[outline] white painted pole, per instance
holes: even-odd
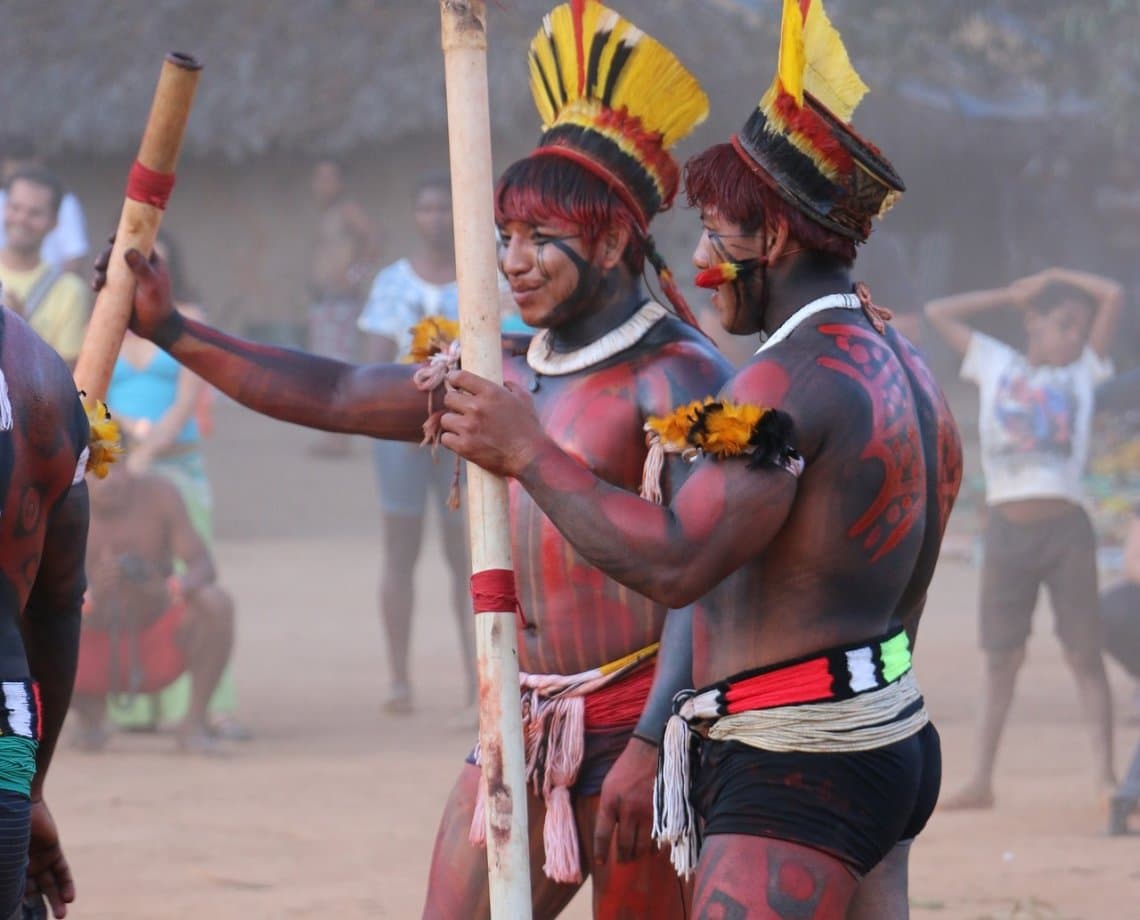
[[[493,185],[486,52],[486,0],[440,0],[446,79],[449,141],[463,368],[495,382],[503,381],[499,302],[492,196]],[[477,613],[476,625],[482,782],[486,791],[487,850],[492,918],[496,920],[528,920],[532,916],[526,804],[525,762],[521,722],[515,610]],[[468,463],[467,494],[473,572],[512,568],[506,482]]]

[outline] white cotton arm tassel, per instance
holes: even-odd
[[[695,814],[690,800],[692,738],[690,726],[682,717],[673,714],[667,722],[654,789],[653,839],[661,846],[667,843],[671,846],[671,862],[679,876],[687,880],[695,870],[699,854],[699,846]]]
[[[649,431],[646,440],[648,449],[643,469],[643,476],[640,491],[640,497],[659,505],[663,504],[663,496],[661,488],[661,481],[664,467],[665,451],[657,432]]]

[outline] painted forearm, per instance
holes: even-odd
[[[672,712],[672,701],[675,694],[680,690],[692,687],[692,607],[669,611],[661,636],[655,677],[644,710],[635,730],[636,734],[645,740],[650,740],[659,745],[663,737],[665,725]]]
[[[231,336],[190,319],[179,320],[177,334],[155,338],[176,360],[236,401],[261,414],[310,428],[366,435],[382,439],[418,441],[422,436],[422,426],[427,416],[428,397],[411,382],[415,366],[398,364],[376,365],[363,368],[295,350],[253,343]]]
[[[83,597],[86,589],[85,564],[88,518],[87,487],[82,483],[74,487],[54,513],[49,525],[41,566],[20,623],[26,658],[31,676],[40,686],[41,736],[37,752],[37,769],[32,785],[32,798],[41,797],[44,783],[72,695],[78,660]]]
[[[24,633],[25,650],[30,670],[40,689],[41,714],[41,737],[37,752],[37,769],[32,789],[33,799],[40,794],[70,703],[77,668],[81,619],[80,603],[76,602],[65,609],[56,609],[51,611],[27,609]]]
[[[584,558],[613,579],[666,606],[683,607],[696,598],[680,596],[685,580],[683,574],[694,554],[678,528],[671,510],[648,502],[599,478],[549,441],[541,446],[532,460],[517,478],[558,529]]]

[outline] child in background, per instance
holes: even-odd
[[[980,388],[979,430],[987,509],[979,611],[981,645],[986,657],[985,694],[980,726],[979,751],[972,778],[960,792],[943,803],[945,808],[992,808],[994,801],[992,778],[998,748],[1027,641],[1040,587],[1048,586],[1057,635],[1076,680],[1081,703],[1092,733],[1098,793],[1107,797],[1115,786],[1112,750],[1111,700],[1103,662],[1097,591],[1096,543],[1081,484],[1088,457],[1095,387],[1112,373],[1106,357],[1121,308],[1122,290],[1116,282],[1090,274],[1055,268],[1018,280],[1008,288],[957,295],[928,303],[925,312],[933,327],[963,359],[960,375]],[[1021,310],[1026,337],[1024,353],[970,327],[968,320],[1010,305]]]

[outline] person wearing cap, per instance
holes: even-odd
[[[690,469],[678,456],[661,457],[647,468],[646,420],[679,404],[712,396],[728,377],[731,368],[697,329],[648,233],[652,217],[671,204],[680,186],[680,169],[669,150],[708,114],[706,94],[672,53],[618,14],[593,0],[572,0],[548,14],[530,48],[531,85],[544,127],[533,153],[508,167],[494,190],[500,266],[524,323],[540,330],[528,344],[506,350],[503,376],[536,405],[548,437],[572,454],[575,463],[631,497],[643,486],[668,498]],[[650,839],[653,777],[674,687],[689,681],[689,610],[675,611],[625,588],[584,562],[521,488],[510,493],[514,572],[520,604],[519,647],[530,779],[531,862],[535,917],[555,917],[591,875],[595,916],[687,917],[687,890]],[[312,355],[245,343],[174,312],[162,268],[129,251],[127,258],[138,284],[132,326],[213,385],[254,410],[299,424],[391,440],[420,441],[430,406],[440,407],[439,395],[417,389],[414,377],[435,388],[425,359],[455,360],[451,321],[429,316],[412,331],[412,363],[355,366]],[[477,839],[484,828],[474,752],[452,790],[437,837],[424,916],[439,918],[490,916],[486,856]],[[671,307],[647,297],[640,280],[646,260],[652,263]]]
[[[693,916],[905,918],[907,852],[934,808],[940,784],[940,746],[911,667],[911,653],[948,516],[961,482],[961,447],[956,425],[928,367],[852,273],[856,247],[904,187],[887,160],[847,124],[864,88],[818,1],[787,0],[777,78],[738,136],[689,160],[685,175],[689,201],[700,208],[703,231],[693,258],[725,329],[740,335],[762,334],[763,345],[714,400],[698,400],[647,422],[652,455],[688,459],[693,470],[682,485],[659,503],[623,492],[582,466],[540,424],[528,396],[461,371],[451,373],[441,443],[522,487],[580,554],[616,580],[672,609],[692,604],[692,683],[679,683],[664,741],[655,799],[655,838],[669,844],[679,873],[696,873]]]

